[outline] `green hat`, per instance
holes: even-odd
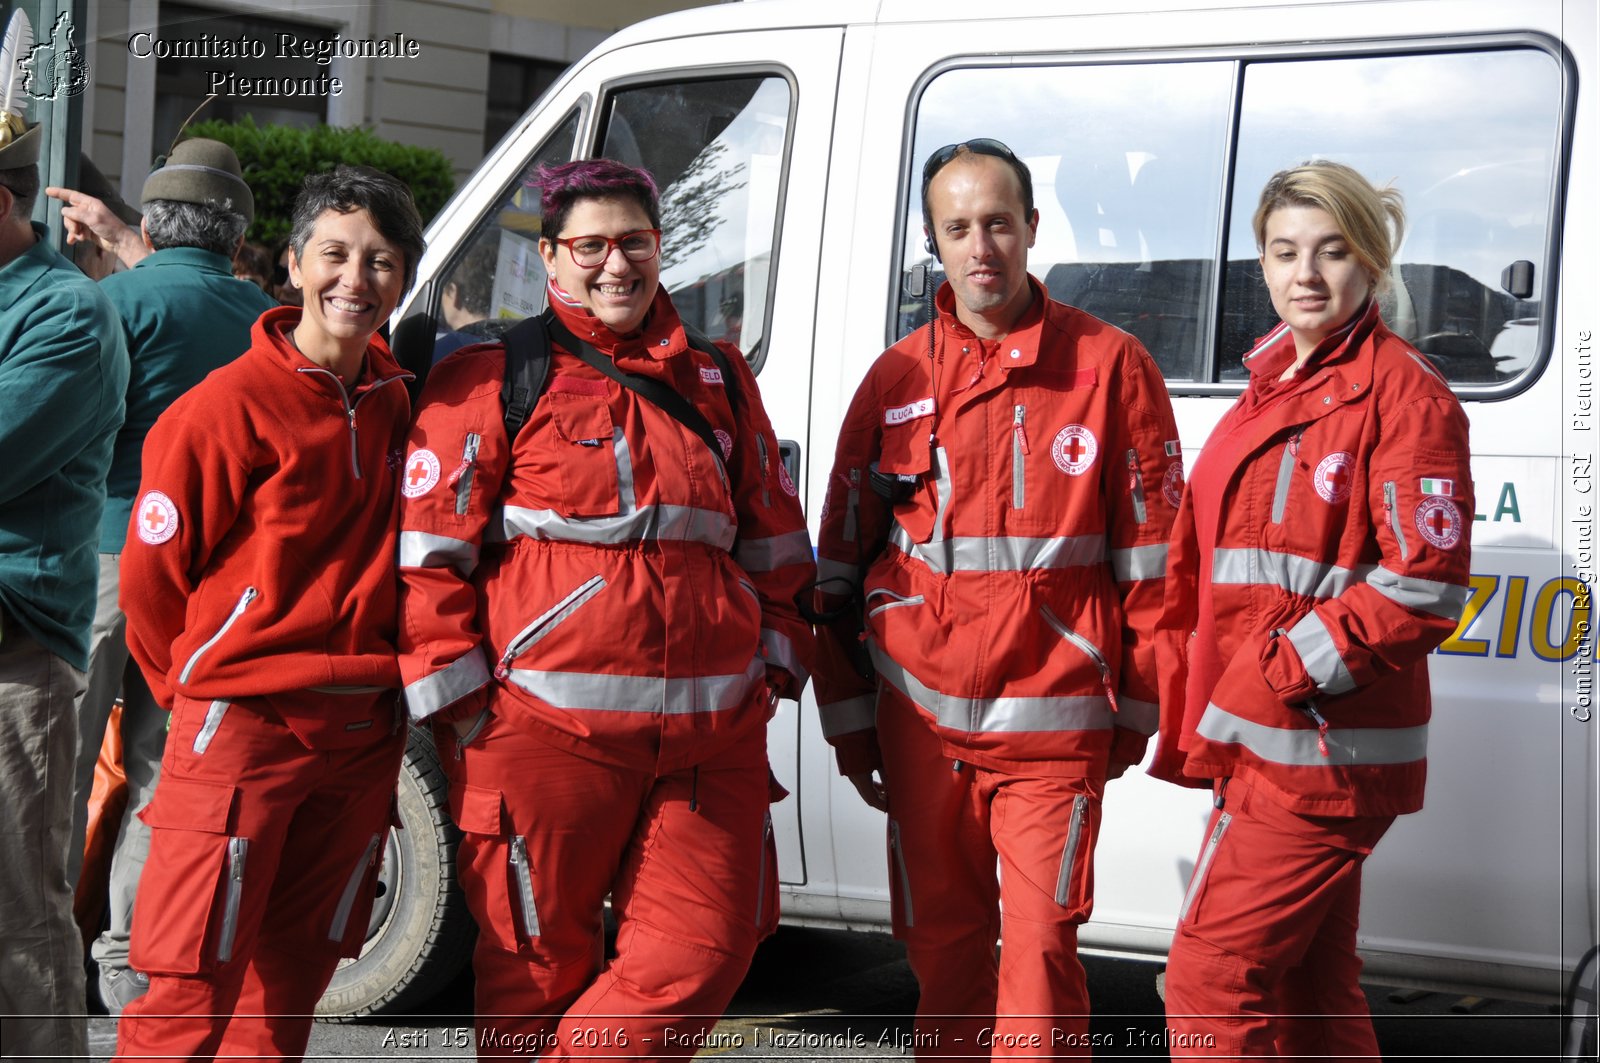
[[[21,115],[6,111],[0,111],[0,169],[19,168],[37,163],[40,154],[42,139],[39,123],[27,125]]]
[[[142,189],[141,204],[145,209],[152,200],[167,200],[219,207],[242,214],[247,223],[253,221],[254,209],[253,194],[243,178],[239,161],[231,148],[218,141],[202,138],[191,138],[176,145],[161,167],[151,173]]]

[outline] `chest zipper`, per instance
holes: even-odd
[[[1139,525],[1147,522],[1147,512],[1146,497],[1138,453],[1136,449],[1128,449],[1126,457],[1129,475],[1129,484],[1135,520]]]
[[[465,438],[461,462],[447,480],[447,486],[454,489],[456,498],[456,515],[462,515],[467,512],[474,475],[476,458],[481,444],[481,436],[476,433],[468,433]]]
[[[1409,550],[1398,508],[1397,497],[1397,489],[1395,481],[1386,481],[1383,486],[1385,510],[1389,518],[1391,530],[1397,542],[1402,560],[1407,560],[1409,556]]]
[[[258,590],[252,586],[246,588],[228,616],[215,633],[192,653],[178,677],[179,684],[187,682],[193,670],[203,655],[211,649],[227,632],[247,608],[258,596]]]
[[[1298,430],[1291,436],[1282,453],[1274,493],[1270,519],[1272,524],[1281,524],[1285,518],[1286,507],[1298,450],[1303,430]]]
[[[499,660],[494,671],[495,678],[503,681],[510,675],[511,662],[552,631],[573,612],[606,586],[604,576],[596,575],[585,582],[525,627],[511,642]]]
[[[1025,405],[1019,404],[1014,407],[1012,431],[1013,439],[1013,476],[1013,493],[1012,504],[1014,510],[1023,510],[1025,503],[1025,458],[1030,452],[1025,425]]]
[[[304,372],[322,373],[332,378],[339,392],[340,400],[345,410],[351,446],[351,456],[353,477],[357,480],[363,479],[359,458],[359,444],[357,428],[357,409],[362,402],[383,387],[406,378],[397,376],[387,378],[375,382],[352,403],[343,381],[335,372],[319,367],[302,367],[297,371]]]
[[[1046,621],[1061,637],[1074,645],[1090,658],[1097,668],[1111,710],[1114,714],[1119,711],[1110,668],[1104,657],[1096,646],[1086,638],[1067,626],[1047,607],[1040,606],[1040,613]]]

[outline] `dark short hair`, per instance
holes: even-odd
[[[144,226],[156,251],[172,247],[189,247],[213,252],[231,258],[249,224],[244,216],[236,211],[211,204],[201,204],[172,200],[153,199],[145,203]]]
[[[921,188],[921,201],[924,223],[931,233],[932,219],[929,198],[929,190],[934,177],[957,158],[983,155],[999,159],[1011,167],[1018,179],[1021,191],[1025,216],[1031,217],[1035,207],[1034,192],[1031,172],[1009,147],[997,140],[986,138],[975,138],[970,140],[944,146],[931,153],[924,165]]]
[[[423,224],[408,187],[393,176],[365,166],[340,165],[331,171],[307,176],[294,205],[289,243],[299,261],[318,219],[326,212],[348,213],[355,210],[366,210],[381,235],[400,249],[406,257],[405,288],[410,289],[426,245],[422,234]]]
[[[541,196],[541,230],[544,237],[553,238],[561,234],[571,210],[579,200],[606,198],[633,198],[640,204],[655,229],[660,227],[659,198],[655,181],[647,171],[607,158],[599,158],[539,167],[536,174]]]
[[[25,166],[0,169],[0,186],[4,186],[16,198],[19,215],[30,215],[39,194],[41,182],[38,166],[31,163]]]

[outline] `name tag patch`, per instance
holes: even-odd
[[[724,385],[724,379],[720,369],[713,367],[706,367],[702,366],[699,370],[702,381],[707,384]]]

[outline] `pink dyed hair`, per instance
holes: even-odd
[[[594,198],[635,198],[649,218],[652,227],[660,228],[660,216],[657,187],[649,172],[611,159],[601,158],[579,160],[553,166],[540,166],[535,176],[540,186],[543,235],[553,237],[561,234],[571,210],[579,200]]]

